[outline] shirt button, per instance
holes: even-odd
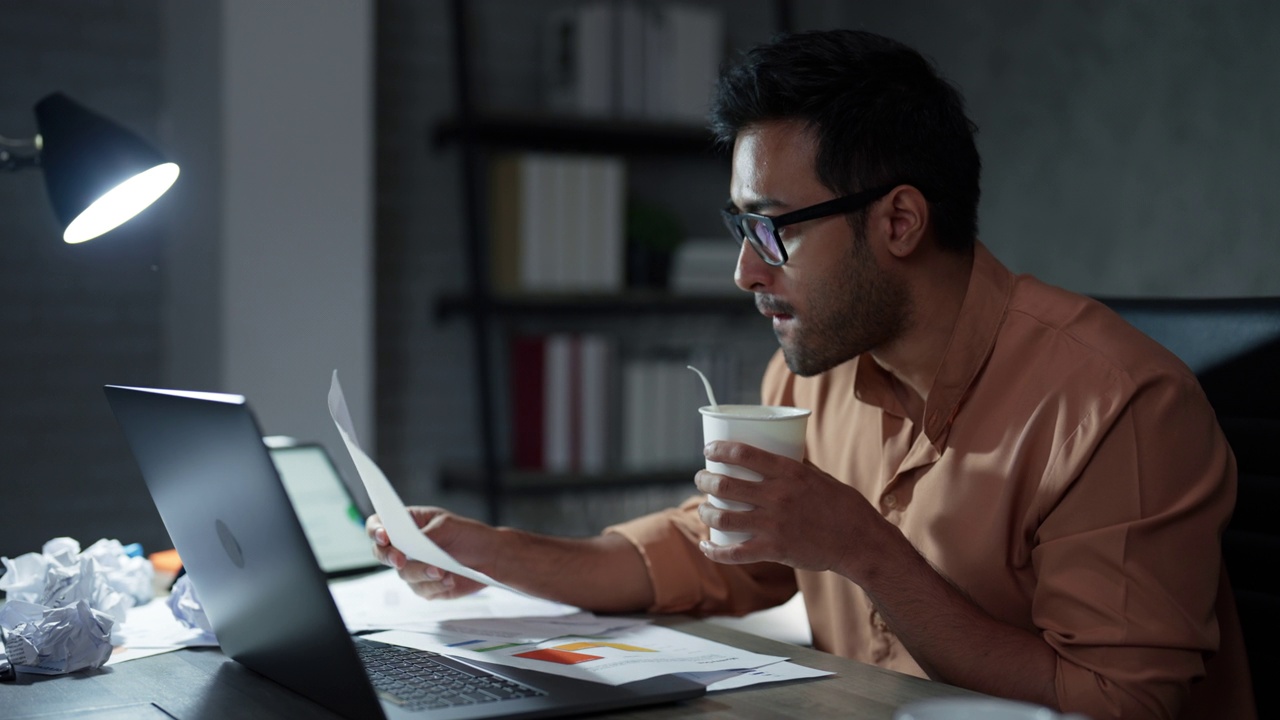
[[[896,495],[892,494],[888,494],[884,496],[882,501],[885,507],[889,509],[893,509],[897,507],[898,501]]]

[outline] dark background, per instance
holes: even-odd
[[[1280,165],[1280,8],[1263,0],[1072,3],[796,0],[795,27],[862,27],[894,36],[922,49],[963,89],[977,125],[985,169],[980,236],[1011,268],[1078,291],[1111,296],[1280,295],[1280,182],[1274,169]],[[168,542],[101,396],[102,383],[193,384],[226,391],[249,373],[268,384],[290,373],[279,367],[220,368],[174,350],[174,293],[166,256],[190,227],[175,208],[150,212],[106,241],[75,247],[61,244],[38,172],[0,176],[0,555],[16,556],[57,535],[71,534],[87,545],[101,536],[161,548]],[[478,457],[472,360],[465,323],[436,320],[432,306],[438,295],[463,289],[458,149],[430,147],[429,129],[453,110],[451,36],[444,1],[384,0],[355,4],[370,13],[366,86],[370,126],[367,181],[372,231],[351,241],[370,245],[364,332],[351,338],[370,358],[367,425],[379,461],[409,501],[437,496],[440,465]],[[0,101],[0,135],[25,138],[35,131],[30,107],[45,93],[61,89],[159,143],[182,147],[174,82],[175,43],[192,44],[191,23],[177,37],[170,4],[154,0],[0,0],[0,66],[6,69]],[[475,0],[476,33],[465,41],[476,64],[478,101],[488,108],[530,110],[540,105],[535,57],[541,16],[564,1]],[[714,164],[675,161],[633,166],[630,179],[636,192],[672,206],[695,236],[720,233],[715,211],[724,197],[728,173]],[[588,532],[605,522],[669,501],[683,490],[541,500],[513,510],[512,522]],[[748,367],[763,363],[774,343],[765,323],[640,323],[627,331],[644,337],[688,336],[742,344]],[[774,21],[769,2],[715,2],[726,11],[729,45],[737,48],[769,37]],[[238,35],[219,22],[244,18],[242,0],[209,1],[208,43]],[[320,167],[290,179],[299,185],[345,175],[348,167]],[[249,129],[230,122],[217,126],[218,141],[232,148]],[[308,273],[280,273],[270,290],[288,296],[291,283],[308,285]],[[218,343],[218,328],[195,321],[179,328]],[[325,3],[295,2],[298,23],[308,22]],[[462,511],[478,512],[474,497],[443,496]],[[291,33],[280,31],[280,56],[290,56]],[[268,355],[281,339],[265,336],[259,350]],[[328,377],[309,380],[322,400]],[[297,321],[322,326],[325,313]],[[254,312],[227,303],[223,313]]]

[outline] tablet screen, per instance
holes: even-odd
[[[364,530],[364,518],[324,447],[318,444],[303,444],[270,448],[270,453],[307,538],[322,569],[331,576],[378,568],[372,556],[371,546]]]

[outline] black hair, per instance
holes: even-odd
[[[883,185],[911,184],[925,194],[940,247],[967,251],[976,239],[981,163],[974,138],[978,127],[966,116],[963,97],[921,54],[900,42],[865,31],[831,30],[787,34],[744,52],[738,63],[721,71],[710,113],[711,128],[719,143],[731,147],[739,132],[762,122],[796,120],[805,123],[818,141],[815,172],[821,183],[840,195]]]

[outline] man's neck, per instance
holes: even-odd
[[[973,263],[973,253],[960,254],[936,249],[928,258],[921,258],[919,265],[907,268],[907,280],[912,300],[912,312],[903,331],[894,341],[871,351],[872,358],[905,386],[907,396],[901,399],[909,417],[918,424],[921,420],[932,384],[952,337],[968,287]]]

